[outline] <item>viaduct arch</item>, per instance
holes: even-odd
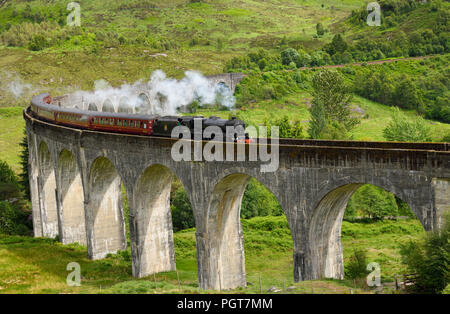
[[[137,277],[175,269],[175,262],[169,200],[170,183],[174,174],[180,179],[190,199],[195,218],[198,274],[199,286],[203,289],[229,289],[246,285],[242,233],[239,215],[242,197],[248,180],[253,177],[266,186],[277,198],[288,220],[293,242],[293,273],[295,281],[315,279],[325,277],[342,278],[343,270],[340,228],[344,209],[350,196],[360,185],[368,183],[381,187],[397,195],[410,205],[426,230],[438,230],[442,222],[443,213],[450,210],[450,148],[448,143],[405,143],[281,140],[279,146],[279,169],[274,172],[260,172],[261,165],[267,163],[258,161],[242,162],[174,161],[170,156],[175,139],[126,135],[78,130],[51,124],[34,119],[24,111],[30,152],[30,178],[35,236],[52,237],[59,233],[64,243],[86,240],[89,258],[96,259],[126,247],[123,211],[121,207],[121,182],[127,192],[130,210],[130,230],[133,274]],[[71,189],[82,192],[83,200],[67,198]],[[73,228],[75,220],[85,224],[85,231]]]

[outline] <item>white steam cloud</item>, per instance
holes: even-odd
[[[179,80],[172,78],[168,78],[163,71],[157,70],[152,73],[149,81],[146,83],[139,81],[131,85],[125,84],[118,88],[113,88],[108,82],[103,79],[95,82],[95,89],[91,92],[76,92],[76,96],[81,97],[85,108],[92,110],[105,111],[134,112],[144,114],[173,115],[195,101],[200,105],[213,104],[219,104],[227,108],[233,108],[235,104],[235,98],[229,88],[225,84],[220,84],[216,86],[200,73],[193,71],[185,71],[185,77]]]
[[[11,94],[15,99],[19,99],[23,97],[28,96],[36,92],[38,90],[33,85],[28,83],[24,82],[18,74],[5,71],[1,73],[0,78],[1,84],[0,89],[4,92]]]

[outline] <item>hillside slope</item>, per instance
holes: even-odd
[[[31,94],[41,91],[57,93],[93,88],[94,81],[103,78],[115,86],[125,82],[131,83],[139,79],[147,79],[153,70],[161,69],[171,76],[181,77],[186,70],[193,69],[208,74],[221,73],[226,61],[237,55],[245,54],[254,48],[263,47],[276,50],[284,39],[314,47],[321,47],[329,38],[329,33],[322,38],[314,38],[316,24],[321,21],[326,27],[332,23],[343,19],[362,4],[363,0],[329,1],[323,7],[320,1],[273,0],[267,1],[210,0],[204,1],[182,0],[142,0],[136,1],[120,0],[104,2],[99,0],[79,1],[81,12],[81,28],[65,26],[67,16],[70,12],[66,10],[67,1],[57,0],[51,2],[40,0],[25,1],[9,0],[0,9],[0,106],[22,104],[29,99]],[[15,85],[32,85],[16,89],[22,92],[11,95],[7,85],[13,79],[19,82]]]

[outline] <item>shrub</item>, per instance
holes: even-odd
[[[368,262],[367,253],[365,250],[361,249],[358,249],[354,250],[353,255],[352,255],[347,263],[345,273],[346,277],[353,280],[360,279],[366,277],[369,273],[367,270],[367,266]]]
[[[303,132],[303,128],[300,121],[297,120],[292,123],[289,120],[288,116],[283,116],[282,118],[273,120],[264,120],[264,126],[267,127],[268,132],[268,136],[271,136],[271,126],[275,126],[279,128],[279,138],[295,138],[300,139],[304,138]]]
[[[422,118],[418,117],[413,120],[408,119],[397,107],[394,107],[392,115],[392,119],[387,126],[383,131],[383,136],[389,141],[417,142],[427,142],[431,141],[430,128]]]
[[[19,183],[13,171],[6,162],[0,160],[0,199],[1,201],[19,197],[20,195]]]
[[[316,26],[316,31],[318,36],[320,36],[324,35],[325,31],[323,25],[320,23],[319,22]]]
[[[417,293],[433,294],[440,293],[446,288],[450,281],[450,214],[446,213],[444,226],[440,232],[435,231],[427,234],[424,239],[417,241],[412,241],[401,246],[400,252],[402,256],[402,262],[407,265],[408,271],[417,275],[414,279],[414,284],[410,289]]]
[[[28,49],[32,51],[39,51],[44,49],[48,47],[48,43],[46,39],[43,35],[35,35],[33,37],[28,45]]]
[[[0,201],[0,234],[13,235],[30,235],[30,230],[27,224],[27,219],[29,215],[25,212],[22,211],[16,207],[9,203],[4,201]]]
[[[442,142],[445,142],[450,143],[450,133],[448,134],[443,137]]]

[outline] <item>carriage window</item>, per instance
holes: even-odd
[[[148,128],[147,127],[147,124],[145,122],[144,124],[144,129]]]
[[[122,126],[122,120],[118,120],[118,126]]]
[[[110,125],[113,126],[114,124],[114,120],[112,119],[110,119]]]

